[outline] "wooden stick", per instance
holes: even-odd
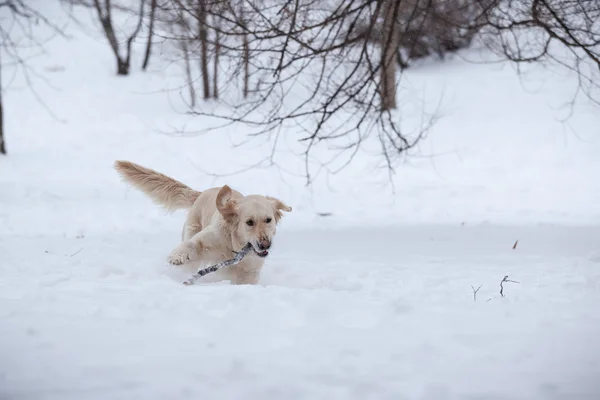
[[[251,244],[247,243],[239,252],[237,252],[234,258],[222,261],[216,264],[200,270],[198,271],[190,278],[186,281],[182,283],[185,285],[191,285],[195,283],[195,281],[201,277],[225,267],[237,264],[253,249]]]

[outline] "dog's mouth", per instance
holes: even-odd
[[[257,249],[257,247],[253,245],[252,244],[252,248],[255,254],[260,257],[263,258],[267,257],[269,254],[268,250],[263,250]]]
[[[255,248],[254,251],[259,257],[264,258],[268,256],[269,252],[267,250],[261,251],[257,251]]]

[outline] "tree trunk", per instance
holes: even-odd
[[[210,80],[208,68],[208,38],[206,22],[207,21],[207,17],[204,0],[200,0],[197,12],[200,46],[201,46],[200,65],[203,83],[204,99],[210,99]]]
[[[119,43],[112,24],[112,13],[110,0],[105,0],[101,5],[100,0],[94,0],[93,2],[99,19],[106,37],[117,60],[117,75],[128,75],[130,69],[131,49],[132,43],[138,34],[142,26],[145,0],[140,0],[140,9],[138,23],[135,29],[127,40],[126,47],[126,55],[124,60],[120,53]]]
[[[3,155],[7,155],[6,148],[4,137],[4,127],[3,112],[3,108],[2,99],[0,96],[0,154],[5,154]],[[1,97],[1,92],[0,95]]]
[[[398,35],[396,27],[396,23],[400,1],[390,0],[384,0],[384,5],[383,9],[384,13],[382,46],[381,65],[381,80],[380,84],[381,98],[381,106],[382,112],[396,108],[396,72],[397,64],[395,59],[398,47]]]
[[[181,45],[184,56],[185,66],[187,85],[189,89],[190,93],[190,104],[192,109],[194,109],[196,104],[196,94],[192,77],[191,69],[191,65],[189,57],[189,52],[187,43],[187,39],[181,40]]]
[[[117,61],[117,75],[128,75],[129,73],[129,69],[130,67],[127,61],[124,61],[119,58]]]
[[[144,71],[146,70],[149,63],[151,53],[152,45],[152,39],[154,35],[154,30],[155,14],[157,6],[157,0],[152,0],[151,3],[150,14],[149,31],[147,43],[146,48],[142,69]]]
[[[1,61],[0,64],[0,154],[5,154],[3,155],[7,155],[6,148],[4,137],[4,126],[3,113],[2,92],[1,70]]]
[[[220,38],[218,28],[218,24],[215,33],[215,50],[213,70],[213,98],[218,99],[219,95],[218,88],[218,68],[219,64],[220,42]]]
[[[240,11],[241,25],[244,31],[243,34],[243,66],[244,70],[243,83],[243,97],[247,98],[249,91],[249,47],[247,31],[246,26],[244,10],[243,5],[240,5]]]
[[[140,0],[140,7],[138,23],[134,31],[127,40],[126,47],[126,54],[125,63],[126,71],[123,75],[128,75],[131,63],[131,53],[132,43],[139,33],[141,29],[143,21],[144,15],[144,10],[145,0]]]
[[[248,34],[244,34],[243,41],[243,53],[244,75],[244,84],[243,95],[245,99],[248,96],[249,92],[249,47],[247,35]]]

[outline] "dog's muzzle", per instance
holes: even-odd
[[[271,241],[267,239],[263,239],[258,242],[256,246],[253,246],[255,252],[259,257],[263,258],[267,256],[268,256],[269,252],[267,251],[270,249],[271,245]]]

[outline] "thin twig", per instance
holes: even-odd
[[[69,257],[73,257],[79,253],[83,250],[83,247],[81,248],[75,252],[70,255]]]
[[[473,291],[473,295],[474,301],[476,301],[476,297],[477,293],[483,285],[482,283],[477,289],[473,288],[475,287],[471,285],[471,287]]]
[[[506,275],[500,283],[500,293],[502,297],[505,297],[503,293],[504,287],[503,288],[503,283],[508,282],[512,283],[516,283],[518,284],[521,282],[510,280],[508,279],[508,275]]]

